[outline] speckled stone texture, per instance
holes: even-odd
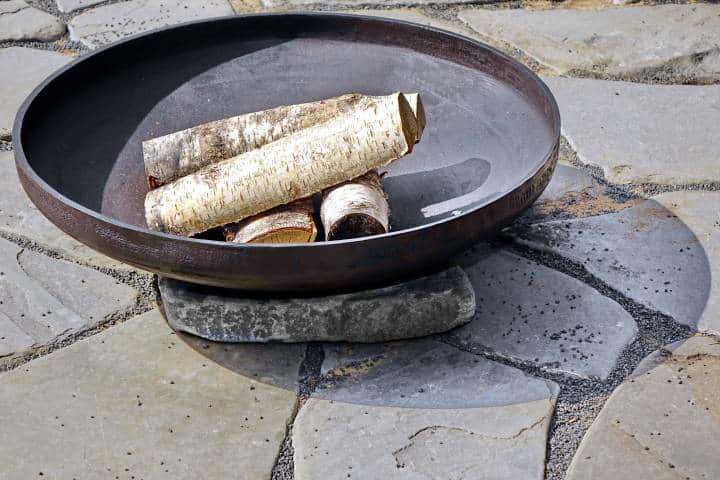
[[[446,334],[453,343],[480,353],[490,353],[518,361],[532,364],[551,372],[561,372],[583,377],[607,378],[624,348],[635,338],[637,327],[632,317],[619,305],[576,279],[503,250],[481,245],[466,252],[456,260],[469,275],[476,293],[477,313],[471,322]]]
[[[456,349],[435,341],[414,341],[384,345],[330,347],[328,356],[333,368],[325,368],[328,378],[301,409],[293,429],[296,480],[324,478],[442,479],[490,477],[496,479],[542,479],[544,470],[545,438],[558,386],[551,382],[527,376],[520,371]]]
[[[614,287],[623,294],[651,308],[671,316],[677,321],[705,332],[720,334],[720,230],[718,226],[718,206],[720,202],[720,192],[679,192],[661,194],[621,212],[588,218],[541,223],[519,233],[519,241],[533,248],[546,249],[581,264],[590,272]]]
[[[27,96],[40,82],[57,69],[69,62],[72,58],[55,52],[51,52],[21,47],[0,48],[0,102],[0,140],[10,140],[13,123],[18,109]]]
[[[343,341],[372,342],[423,336],[446,331],[469,321],[475,310],[474,293],[465,273],[456,267],[440,273],[385,288],[329,296],[292,298],[243,297],[241,292],[197,286],[162,277],[159,284],[165,313],[169,323],[174,329],[190,333],[211,340],[226,342],[263,342]]]
[[[130,35],[166,26],[193,20],[231,15],[234,13],[229,3],[223,0],[131,0],[126,2],[113,3],[97,7],[82,13],[71,20],[68,25],[72,41],[77,41],[90,48],[96,48]]]
[[[701,81],[717,81],[720,77],[720,70],[717,66],[720,38],[720,8],[716,5],[663,5],[597,9],[553,9],[541,11],[524,9],[470,10],[460,12],[459,17],[479,33],[504,41],[522,50],[540,62],[562,73],[578,71],[604,73],[623,76],[641,75],[660,70],[671,77],[692,78]]]
[[[45,346],[92,328],[108,319],[112,314],[132,306],[135,302],[138,292],[114,279],[95,270],[22,249],[4,239],[0,239],[0,362],[24,354],[31,349]]]
[[[3,479],[133,479],[224,479],[229,478],[268,479],[296,404],[296,390],[283,388],[270,383],[272,379],[248,372],[259,364],[251,353],[237,352],[235,366],[250,363],[247,375],[242,375],[206,357],[202,348],[196,350],[187,345],[165,324],[156,309],[106,331],[16,369],[0,375],[0,461]],[[279,344],[276,358],[283,358],[288,373],[295,375],[303,358],[304,348]]]
[[[568,473],[568,480],[593,480],[648,479],[667,480],[720,478],[720,463],[716,454],[720,449],[720,341],[711,337],[695,336],[684,342],[679,342],[660,354],[655,367],[628,380],[615,391],[589,430],[578,450]]]
[[[22,0],[5,0],[0,2],[0,42],[9,41],[50,41],[61,37],[65,32],[66,28],[64,23],[50,14],[31,6]]]

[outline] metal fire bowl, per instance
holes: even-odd
[[[136,36],[103,48],[69,64],[40,85],[22,105],[14,126],[16,164],[24,188],[38,209],[62,230],[96,250],[121,261],[169,277],[197,283],[255,291],[300,292],[352,289],[395,281],[444,264],[454,254],[501,229],[532,204],[548,183],[556,163],[560,131],[558,107],[549,90],[532,71],[491,47],[452,33],[403,21],[361,16],[302,13],[239,16],[189,23]],[[170,235],[147,230],[143,217],[143,200],[147,190],[140,144],[145,140],[209,121],[284,104],[306,102],[352,92],[380,95],[397,91],[420,92],[427,111],[427,129],[413,153],[391,165],[385,183],[392,213],[392,233],[344,241],[286,245],[240,245]]]

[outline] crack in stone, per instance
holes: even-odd
[[[680,474],[676,467],[670,468],[669,463],[660,453],[650,449],[650,447],[643,444],[639,440],[635,435],[631,434],[623,429],[618,424],[610,423],[611,427],[623,435],[630,439],[644,450],[649,455],[657,460],[666,467],[666,470],[673,474],[680,480],[695,480],[691,476],[684,474]]]
[[[408,437],[409,443],[391,453],[396,461],[396,469],[404,468],[404,465],[398,456],[402,453],[415,445],[414,439],[425,432],[429,432],[433,433],[440,430],[458,432],[468,435],[491,440],[500,441],[509,441],[517,439],[525,433],[535,428],[549,418],[546,414],[536,420],[531,424],[521,428],[518,432],[509,436],[500,436],[488,435],[465,429],[461,427],[456,427],[440,425],[434,425],[423,427]]]
[[[17,13],[23,10],[25,10],[31,8],[30,5],[26,4],[24,6],[20,6],[17,10],[13,10],[4,12],[0,12],[0,16],[8,15]]]

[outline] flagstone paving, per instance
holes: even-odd
[[[19,47],[12,47],[8,48],[0,48],[0,100],[0,140],[9,140],[13,124],[17,110],[26,97],[47,76],[57,69],[69,62],[73,58],[57,53]]]
[[[720,55],[720,7],[716,5],[694,4],[678,5],[637,6],[594,10],[557,9],[538,11],[523,9],[507,9],[493,10],[475,9],[460,12],[459,17],[479,33],[508,43],[522,50],[540,62],[562,73],[574,72],[607,74],[624,77],[655,75],[665,80],[674,78],[707,81],[720,81],[718,62]]]
[[[560,108],[563,132],[583,163],[600,167],[608,180],[615,183],[683,185],[720,182],[720,136],[710,134],[709,127],[720,123],[720,86],[650,85],[582,79],[543,77],[556,97]]]
[[[402,479],[482,477],[490,470],[496,479],[542,479],[544,470],[545,438],[557,390],[555,383],[530,377],[519,371],[433,341],[420,342],[388,344],[378,355],[377,347],[350,347],[360,349],[369,348],[368,358],[358,364],[358,354],[351,355],[349,366],[335,368],[329,372],[330,380],[318,389],[302,408],[294,424],[295,479],[334,478],[397,478]],[[344,347],[338,346],[330,350],[342,358]],[[343,365],[342,359],[335,358],[333,363]]]
[[[12,243],[0,238],[0,358],[18,356],[28,352],[31,348],[50,344],[93,327],[105,320],[115,313],[132,306],[135,302],[138,292],[114,279],[95,270],[23,249]]]
[[[0,376],[0,461],[5,479],[53,478],[175,478],[179,479],[216,478],[268,479],[296,402],[296,391],[262,383],[253,377],[238,375],[212,361],[188,346],[171,331],[157,311],[157,309]],[[302,358],[295,346],[294,367],[298,367]]]
[[[454,479],[469,478],[572,480],[642,478],[718,478],[719,343],[720,328],[720,246],[720,145],[713,129],[720,121],[720,7],[711,3],[611,7],[626,0],[578,0],[465,5],[464,1],[335,0],[32,0],[0,1],[0,234],[0,369],[0,416],[0,478],[17,479],[239,478],[283,480],[326,478]],[[489,41],[542,74],[559,102],[563,127],[560,161],[551,183],[535,205],[494,243],[477,246],[456,259],[473,283],[478,307],[472,322],[448,334],[416,340],[378,344],[226,344],[172,332],[156,309],[139,316],[157,297],[132,268],[100,255],[62,233],[33,206],[19,184],[9,141],[16,108],[45,76],[88,50],[156,27],[239,12],[283,11],[320,9],[404,19]]]
[[[684,192],[680,191],[658,195],[641,204],[617,213],[589,218],[536,224],[520,234],[520,241],[534,248],[547,249],[582,265],[591,273],[638,302],[671,316],[678,322],[695,327],[701,331],[720,334],[720,218],[720,192]]]
[[[65,24],[53,16],[41,10],[32,7],[22,0],[5,0],[0,3],[0,42],[7,41],[27,41],[36,40],[45,41],[54,40],[62,36],[66,29]]]
[[[720,478],[720,462],[717,457],[720,446],[720,339],[703,336],[696,336],[674,347],[672,351],[663,355],[666,359],[656,367],[629,380],[617,388],[588,432],[575,456],[568,475],[568,480],[593,480],[642,478],[664,480]]]
[[[447,335],[453,342],[478,352],[493,353],[522,362],[530,363],[552,372],[562,372],[583,377],[592,376],[605,379],[613,368],[622,350],[634,339],[637,329],[633,318],[619,305],[578,280],[508,252],[491,248],[475,247],[456,260],[466,271],[475,289],[477,308],[475,317],[470,323],[454,330]]]
[[[98,7],[82,13],[71,20],[68,25],[71,39],[77,41],[90,48],[95,48],[120,39],[126,36],[178,23],[194,20],[230,15],[234,13],[230,5],[223,0],[131,0],[126,2],[114,3]]]

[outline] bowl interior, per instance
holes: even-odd
[[[412,154],[390,165],[385,184],[391,207],[393,231],[435,222],[492,201],[535,172],[556,139],[550,105],[536,84],[520,77],[502,62],[490,62],[479,55],[432,42],[461,42],[435,33],[423,39],[411,34],[415,27],[399,26],[392,34],[377,20],[366,29],[331,27],[312,19],[301,26],[286,19],[245,23],[236,17],[207,30],[196,24],[162,32],[139,38],[84,60],[55,79],[35,100],[26,114],[22,135],[23,147],[30,166],[54,189],[79,204],[124,222],[144,227],[143,204],[146,188],[141,151],[141,141],[209,121],[280,105],[318,100],[350,92],[384,95],[395,91],[420,92],[427,112],[427,126],[421,142]]]

